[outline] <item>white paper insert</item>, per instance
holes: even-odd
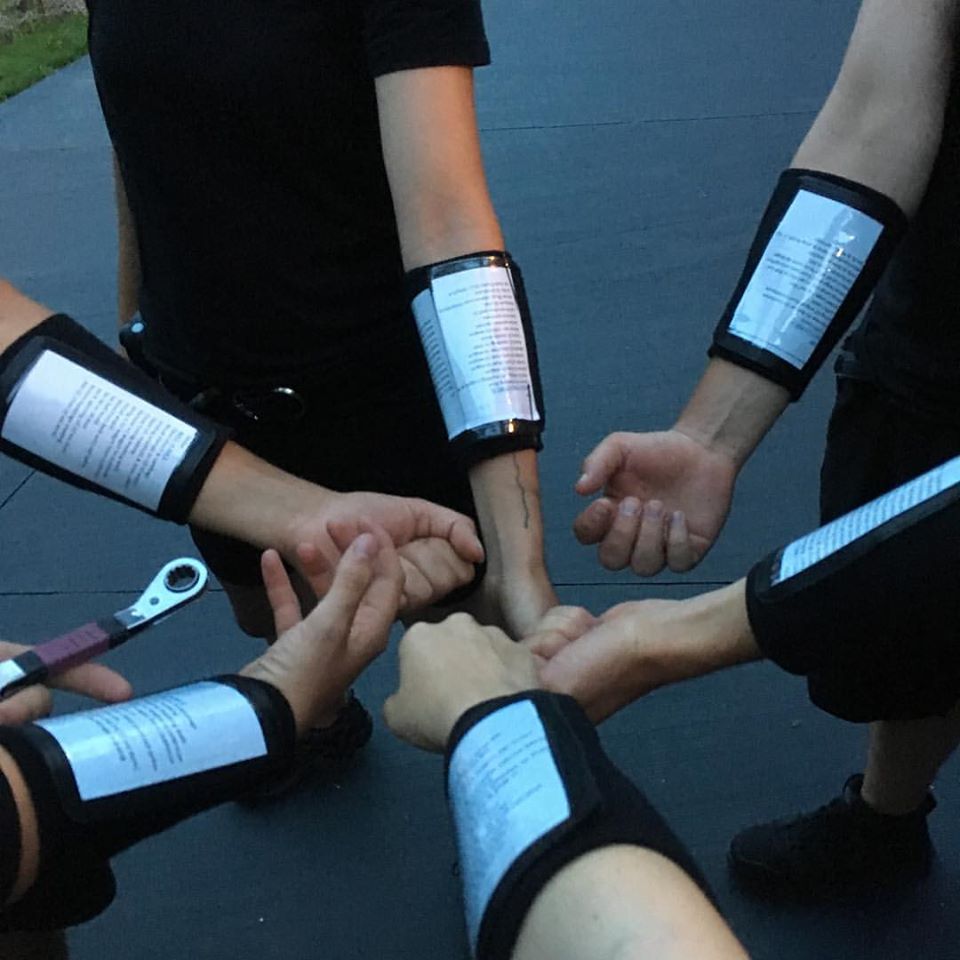
[[[905,484],[790,544],[784,549],[778,571],[772,583],[779,583],[801,572],[877,527],[960,482],[960,456]]]
[[[533,393],[525,333],[508,270],[503,267],[477,267],[433,278],[432,287],[420,293],[413,301],[413,309],[450,439],[466,430],[489,423],[512,419],[539,420],[540,416]]]
[[[8,660],[0,663],[0,690],[2,690],[10,684],[20,680],[26,675],[26,672],[12,660]]]
[[[3,438],[71,473],[155,511],[171,476],[197,435],[198,430],[55,352],[43,352],[21,383],[10,406],[2,431]]]
[[[532,702],[519,700],[484,718],[465,735],[455,749],[449,768],[449,783],[459,848],[469,936],[475,951],[480,926],[488,901],[510,866],[529,846],[570,817],[569,799],[551,752],[544,727]]]
[[[94,800],[266,755],[267,749],[261,726],[253,706],[237,689],[216,682],[202,682],[122,704],[38,721],[55,738],[67,756],[82,800]]]
[[[856,280],[882,232],[882,223],[838,201],[801,189],[794,199],[766,248],[733,315],[729,330],[739,337],[776,355],[799,369],[803,368]]]

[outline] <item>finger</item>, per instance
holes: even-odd
[[[652,576],[662,570],[666,562],[665,549],[665,538],[663,505],[660,501],[652,500],[644,506],[638,533],[630,562],[631,567],[635,573],[641,576]]]
[[[616,505],[608,498],[604,497],[593,502],[581,512],[574,522],[574,533],[578,541],[585,546],[600,543],[607,534],[616,514]]]
[[[521,641],[522,645],[537,656],[549,658],[569,643],[583,635],[599,621],[583,607],[569,606],[558,606],[551,609],[540,621],[535,632]]]
[[[397,616],[403,592],[404,575],[397,552],[390,546],[381,546],[374,564],[373,578],[363,597],[352,624],[349,641],[352,650],[374,655],[382,651],[386,644],[390,629]]]
[[[311,633],[330,634],[341,639],[349,635],[357,610],[374,577],[374,561],[381,548],[374,534],[367,532],[357,537],[340,560],[329,592],[304,621]]]
[[[582,473],[575,485],[576,492],[581,495],[589,495],[602,489],[612,475],[620,468],[622,461],[622,455],[618,434],[611,434],[600,443],[587,457],[583,462]]]
[[[449,508],[440,506],[422,498],[412,498],[408,501],[415,515],[415,525],[418,536],[422,538],[438,538],[448,541],[461,559],[473,563],[483,562],[485,552],[474,523],[470,518]]]
[[[419,572],[421,592],[426,585],[426,593],[420,592],[415,599],[423,606],[437,602],[455,589],[472,581],[476,572],[473,564],[460,558],[448,542],[438,538],[416,540],[402,548],[397,552]],[[411,590],[405,587],[409,605]]]
[[[600,562],[606,569],[619,570],[626,566],[630,561],[642,516],[641,503],[634,497],[627,497],[621,502],[609,531],[602,541],[598,553]]]
[[[405,553],[401,551],[400,560],[403,577],[401,608],[404,613],[415,612],[431,605],[432,601],[432,590],[429,582],[417,565],[406,557]]]
[[[522,640],[521,644],[534,655],[545,660],[549,660],[572,641],[563,631],[554,629],[540,631]]]
[[[133,693],[130,683],[117,672],[101,664],[88,663],[67,671],[49,681],[51,686],[70,691],[107,703],[121,702],[130,699]]]
[[[675,511],[670,516],[668,528],[666,553],[668,566],[673,572],[685,572],[693,568],[697,563],[699,558],[690,538],[685,516],[682,511]]]
[[[261,572],[266,593],[273,615],[276,637],[300,623],[302,616],[301,606],[279,554],[276,550],[268,549],[261,555]]]
[[[0,703],[0,725],[20,725],[43,717],[49,714],[52,706],[52,698],[50,692],[43,685],[35,685],[19,692],[8,699]]]

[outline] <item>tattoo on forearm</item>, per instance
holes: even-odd
[[[530,511],[527,499],[527,492],[524,487],[521,477],[521,469],[519,460],[516,454],[513,454],[512,458],[515,470],[515,480],[521,495],[521,502],[523,509],[523,523],[524,529],[529,529],[530,517]]]

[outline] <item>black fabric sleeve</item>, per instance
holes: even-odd
[[[713,894],[692,856],[647,798],[616,766],[605,753],[595,728],[577,702],[568,696],[534,690],[481,703],[463,715],[453,729],[446,751],[448,769],[453,752],[466,733],[485,717],[516,701],[529,700],[535,705],[546,730],[554,759],[566,786],[574,818],[544,836],[516,860],[491,897],[480,928],[476,952],[477,960],[509,960],[524,920],[540,892],[560,870],[589,851],[612,845],[633,845],[653,850],[679,865],[712,900]]]
[[[67,758],[52,735],[39,726],[0,727],[0,743],[15,759],[31,791],[40,840],[40,861],[37,882],[24,898],[0,914],[0,929],[23,930],[57,929],[90,919],[109,905],[114,893],[108,859],[147,837],[160,833],[186,818],[236,798],[266,778],[283,771],[293,759],[295,724],[291,708],[281,693],[271,685],[249,677],[230,675],[213,678],[215,682],[235,688],[254,706],[268,750],[264,756],[91,801],[81,801]]]
[[[479,0],[364,0],[364,34],[369,68],[374,77],[398,71],[437,66],[483,66],[491,61]]]
[[[954,650],[960,617],[960,491],[953,488],[872,531],[794,577],[773,583],[783,550],[773,552],[753,567],[747,579],[747,609],[752,631],[763,654],[789,672],[802,675],[828,667],[839,647],[859,648],[864,658],[895,660],[940,647]]]
[[[65,314],[56,314],[28,331],[0,353],[0,426],[7,412],[5,398],[36,357],[38,351],[45,343],[62,355],[86,367],[93,365],[94,371],[134,395],[173,415],[198,430],[198,436],[169,480],[155,515],[182,524],[187,522],[190,511],[217,458],[231,435],[230,431],[201,415],[180,401],[144,373],[123,359],[103,342]],[[18,446],[0,439],[0,450],[31,467],[77,487],[107,496],[154,515],[154,511],[71,473]]]

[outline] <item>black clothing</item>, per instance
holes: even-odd
[[[392,201],[382,158],[374,78],[397,70],[443,65],[480,65],[490,59],[478,0],[292,0],[280,7],[249,1],[197,4],[188,0],[90,0],[90,59],[136,227],[142,271],[140,307],[146,326],[143,351],[166,385],[185,400],[212,386],[230,395],[238,385],[265,384],[295,388],[307,401],[308,411],[295,423],[257,423],[211,407],[208,414],[237,430],[236,441],[288,472],[339,491],[362,490],[425,498],[471,515],[475,513],[466,474],[449,455],[447,437],[407,298]],[[216,575],[235,584],[261,584],[258,551],[235,540],[194,530],[198,546]]]
[[[886,392],[869,383],[841,377],[838,386],[838,398],[830,423],[821,477],[821,523],[827,523],[960,454],[960,426],[925,418],[900,406]],[[902,720],[947,713],[960,698],[960,664],[953,648],[935,644],[919,645],[909,636],[887,637],[884,644],[898,643],[903,655],[867,657],[854,645],[837,648],[828,669],[810,674],[808,684],[811,701],[826,711],[851,721]],[[945,597],[943,603],[956,603],[956,597]],[[929,633],[924,625],[918,625],[918,633]],[[946,557],[944,563],[954,564],[956,557]]]
[[[147,323],[147,351],[157,366],[212,382],[263,382],[278,372],[307,369],[322,374],[345,362],[361,362],[389,327],[402,326],[416,338],[403,293],[403,275],[391,198],[381,154],[374,78],[397,70],[438,65],[480,65],[489,60],[478,0],[292,0],[280,6],[248,0],[199,3],[181,0],[90,0],[89,49],[99,94],[137,230],[142,273],[140,309]]]
[[[940,150],[925,197],[904,241],[880,284],[862,326],[854,338],[855,368],[850,371],[850,358],[841,358],[838,372],[849,372],[877,383],[901,403],[929,417],[960,424],[960,231],[960,74],[955,70],[947,106]]]
[[[838,398],[830,425],[821,478],[821,520],[825,523],[960,454],[960,231],[956,228],[960,213],[960,75],[955,70],[948,97],[941,146],[923,202],[880,285],[860,327],[848,341],[838,361]],[[859,665],[839,658],[831,672],[809,677],[810,699],[828,711],[855,720],[904,719],[947,712],[960,698],[954,670],[943,671],[934,681],[930,663],[911,655],[901,659],[896,669]],[[917,689],[925,690],[925,707],[910,702]],[[914,653],[908,637],[903,644]]]

